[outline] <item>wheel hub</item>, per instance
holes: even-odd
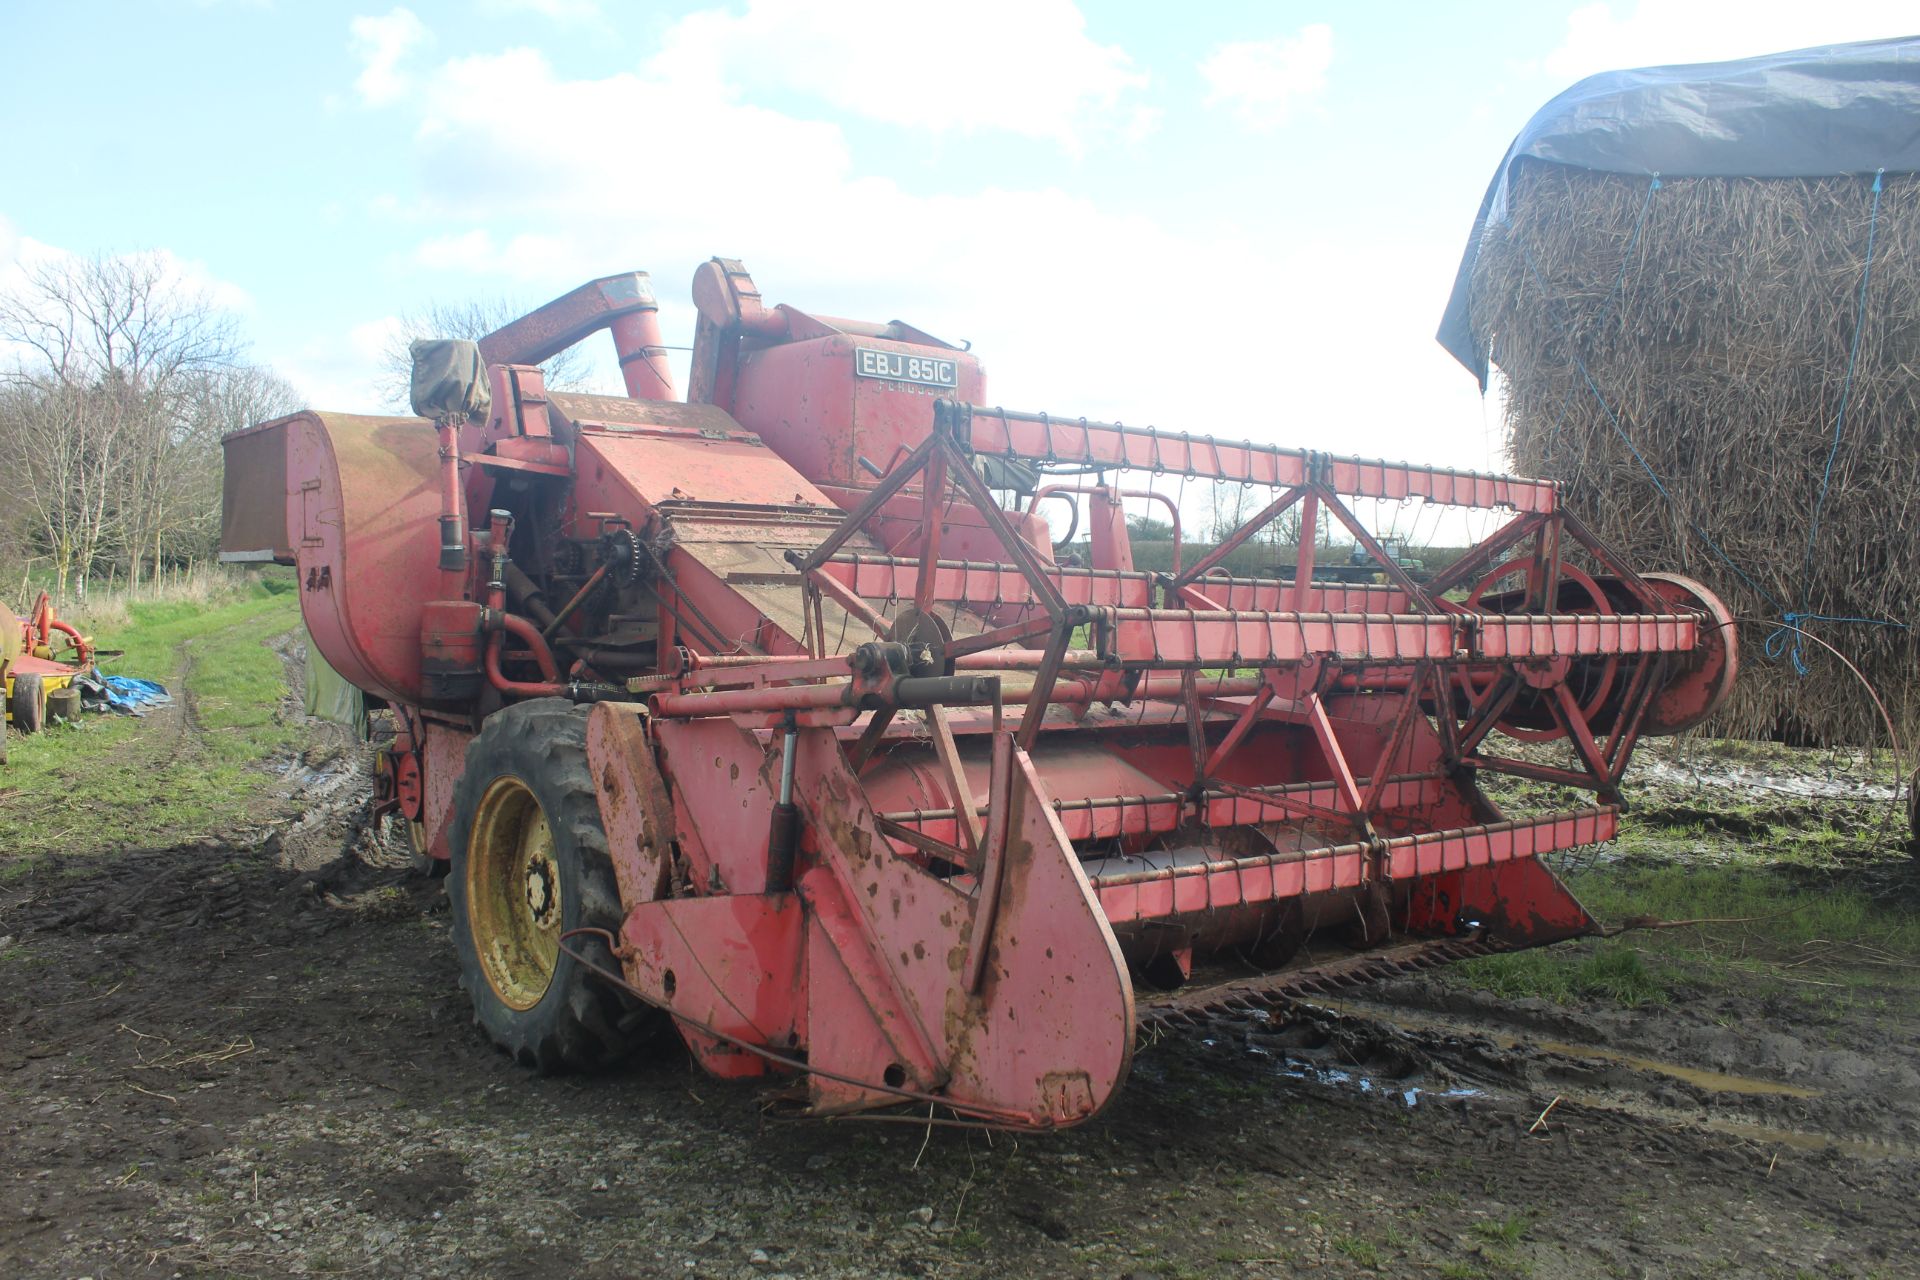
[[[551,985],[557,961],[565,907],[563,888],[551,829],[537,799],[519,779],[504,776],[490,785],[477,808],[466,857],[467,899],[475,949],[488,982],[504,1004],[522,1012],[539,1003]]]

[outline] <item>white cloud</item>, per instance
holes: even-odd
[[[1631,3],[1592,3],[1570,13],[1564,39],[1543,61],[1545,71],[1569,82],[1600,71],[1657,65],[1730,60],[1772,52],[1908,34],[1916,23],[1912,0],[1825,0],[1817,5],[1798,0],[1637,0]]]
[[[563,25],[600,24],[604,17],[599,0],[483,0],[483,8],[491,12],[508,14],[529,13],[554,21]]]
[[[1129,125],[1124,99],[1149,83],[1124,50],[1089,38],[1084,15],[1071,0],[975,0],[962,7],[899,3],[895,0],[841,0],[828,9],[811,0],[749,0],[743,13],[715,9],[693,13],[673,26],[647,72],[660,79],[720,80],[796,91],[857,115],[936,133],[998,131],[1051,140],[1071,150],[1090,132]]]
[[[1266,40],[1219,44],[1200,65],[1200,72],[1210,87],[1204,105],[1228,107],[1246,126],[1265,130],[1285,123],[1299,103],[1323,93],[1333,57],[1333,30],[1328,24],[1318,23],[1303,27],[1293,35]]]
[[[182,258],[165,247],[141,253],[99,255],[108,260],[150,259],[158,268],[158,279],[162,289],[199,296],[211,306],[227,312],[243,314],[254,312],[256,303],[251,294],[240,285],[215,275],[204,260]],[[19,284],[24,272],[39,266],[67,263],[79,264],[82,254],[20,234],[4,217],[0,217],[0,293]]]
[[[396,101],[406,93],[411,84],[411,78],[401,65],[410,53],[430,39],[430,32],[411,10],[399,6],[385,15],[356,17],[349,23],[350,49],[362,68],[354,85],[363,102],[370,106],[384,106]]]
[[[390,315],[354,326],[348,332],[348,348],[369,367],[382,361],[404,327],[399,317]]]
[[[670,342],[687,343],[693,325],[684,282],[713,253],[744,258],[769,299],[828,314],[909,321],[951,340],[970,339],[990,370],[996,402],[1290,444],[1489,467],[1473,385],[1431,340],[1432,319],[1458,257],[1450,226],[1440,242],[1295,243],[1253,224],[1186,230],[1051,187],[1020,189],[970,184],[927,195],[858,165],[839,126],[744,103],[719,79],[683,64],[591,79],[566,79],[535,50],[453,59],[434,69],[404,109],[416,113],[418,194],[395,209],[423,226],[413,262],[443,275],[446,297],[502,292],[553,297],[587,279],[633,268],[653,272]],[[700,129],[649,129],[631,149],[610,153],[605,135],[581,120],[694,120]],[[1474,424],[1456,433],[1433,429],[1435,418]]]

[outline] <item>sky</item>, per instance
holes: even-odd
[[[1038,0],[639,3],[626,0],[533,0],[336,4],[313,0],[0,1],[0,131],[10,155],[0,194],[0,288],[21,264],[54,255],[156,251],[238,314],[253,350],[320,409],[379,411],[379,354],[403,316],[432,303],[506,297],[530,307],[602,274],[651,271],[669,343],[691,342],[690,275],[713,254],[743,259],[768,302],[868,320],[902,319],[977,352],[995,403],[1338,452],[1494,470],[1502,467],[1498,407],[1432,338],[1480,197],[1509,140],[1536,109],[1582,75],[1911,33],[1911,3],[1661,0],[1189,4]]]

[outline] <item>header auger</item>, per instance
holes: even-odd
[[[449,865],[456,943],[479,1021],[510,1053],[544,1070],[614,1060],[670,1017],[703,1066],[721,1077],[791,1076],[796,1104],[816,1115],[937,1101],[964,1121],[1032,1129],[1074,1124],[1100,1111],[1123,1082],[1141,1032],[1476,953],[1578,937],[1595,924],[1539,857],[1614,835],[1622,777],[1639,736],[1697,724],[1726,694],[1737,660],[1729,617],[1707,590],[1683,578],[1635,574],[1560,506],[1554,484],[1312,452],[989,407],[978,359],[917,329],[766,307],[740,264],[716,258],[694,280],[699,317],[687,400],[674,398],[645,275],[596,281],[467,348],[423,350],[413,420],[299,413],[229,438],[225,546],[230,555],[296,564],[311,638],[334,667],[393,712],[399,733],[383,764],[383,804],[409,821],[423,854]],[[1272,500],[1216,547],[1187,548],[1171,573],[1136,570],[1122,504],[1163,479],[1260,486]],[[1352,511],[1354,497],[1510,510],[1500,531],[1427,580],[1415,581]],[[601,327],[613,331],[628,397],[550,392],[534,364]],[[1299,526],[1292,576],[1235,577],[1223,567],[1233,551],[1284,513]],[[1592,795],[1542,814],[1502,813],[1478,785],[1492,771]],[[1055,494],[1085,505],[1091,564],[1062,564],[1034,507]],[[1380,583],[1316,578],[1321,527],[1338,528],[1377,563]],[[1513,753],[1494,737],[1560,744]]]

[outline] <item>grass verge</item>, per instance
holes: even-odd
[[[125,651],[101,662],[106,673],[141,676],[166,683],[180,706],[142,719],[89,715],[80,725],[56,727],[35,736],[11,735],[8,766],[0,774],[0,825],[9,831],[8,853],[18,863],[53,851],[89,852],[165,842],[244,820],[271,778],[257,763],[294,745],[297,730],[284,722],[285,670],[269,640],[299,626],[298,602],[290,579],[258,577],[212,593],[126,604],[124,624],[95,635],[103,647]]]
[[[1683,929],[1633,930],[1616,937],[1477,959],[1456,967],[1459,979],[1505,998],[1538,997],[1561,1003],[1594,998],[1629,1006],[1668,1003],[1686,990],[1798,993],[1813,1001],[1920,999],[1920,915],[1908,901],[1871,890],[1860,877],[1831,878],[1746,865],[1618,864],[1568,874],[1566,884],[1597,918],[1611,925],[1638,918],[1705,921]]]

